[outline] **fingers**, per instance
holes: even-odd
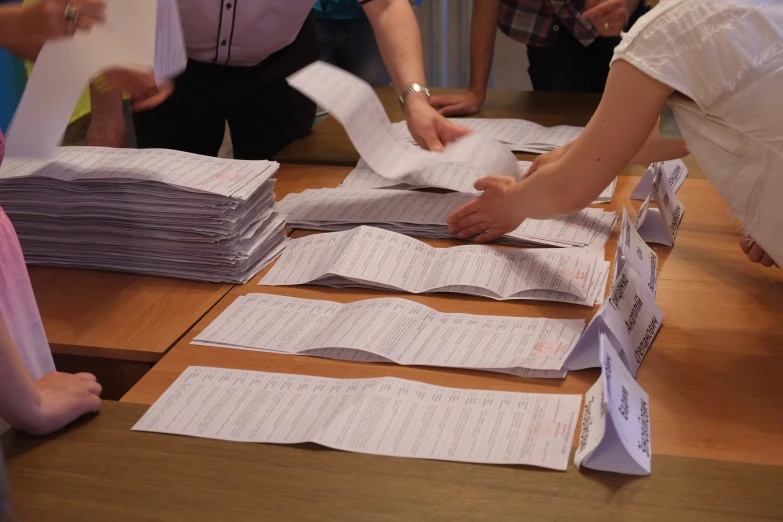
[[[442,115],[447,117],[454,116],[462,116],[467,115],[474,114],[478,111],[473,109],[465,103],[460,103],[442,107],[438,110]]]
[[[760,263],[765,253],[764,251],[758,244],[754,243],[747,253],[749,260],[755,263]]]
[[[89,373],[81,372],[83,373],[79,373],[75,374],[76,377],[82,380],[92,382],[97,382],[97,379],[93,374]]]
[[[488,229],[487,225],[483,221],[477,224],[460,230],[457,235],[461,239],[466,239],[482,234],[487,233]]]
[[[462,96],[458,95],[437,95],[431,97],[430,102],[432,106],[436,108],[440,108],[450,106],[454,106],[459,105],[462,101]]]
[[[744,254],[748,254],[755,243],[755,241],[751,239],[747,238],[743,238],[740,243],[741,248]]]
[[[485,191],[493,187],[499,187],[504,188],[517,182],[513,177],[494,175],[478,179],[473,187],[480,191]]]
[[[774,261],[768,254],[764,253],[762,257],[761,262],[762,266],[767,267],[771,267],[775,265]]]
[[[105,2],[98,0],[84,0],[75,4],[79,10],[81,16],[90,18],[97,22],[101,23],[105,21]]]
[[[86,389],[89,394],[98,397],[102,394],[102,387],[99,383],[95,382],[90,382],[86,381]]]
[[[609,15],[609,14],[618,7],[614,2],[608,1],[598,3],[598,4],[582,13],[582,18],[595,24],[595,21],[602,17]]]
[[[416,140],[419,145],[429,150],[439,152],[444,150],[444,146],[437,134],[435,129],[430,129],[427,133]]]
[[[171,82],[167,82],[166,84],[154,89],[154,94],[145,98],[134,100],[131,109],[137,112],[154,108],[167,99],[174,91],[174,87]]]
[[[511,229],[502,229],[498,228],[496,229],[491,229],[477,236],[474,240],[475,242],[482,243],[492,241],[498,238],[511,231]]]
[[[452,142],[464,136],[472,133],[472,130],[452,123],[446,120],[439,125],[438,129],[441,142],[447,144]]]
[[[447,222],[449,225],[449,232],[454,233],[458,230],[457,223],[466,216],[475,213],[480,212],[481,208],[481,198],[478,198],[467,203],[456,210],[447,218]]]

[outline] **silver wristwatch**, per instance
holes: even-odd
[[[416,93],[424,93],[429,99],[431,96],[429,90],[424,86],[418,83],[413,83],[406,88],[402,93],[399,98],[400,105],[404,107],[407,99],[411,94]]]

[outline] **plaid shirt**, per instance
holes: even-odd
[[[500,0],[500,7],[498,21],[498,27],[506,35],[531,47],[550,47],[556,42],[559,31],[564,29],[569,31],[585,46],[590,45],[599,36],[591,23],[582,19],[581,14],[585,6],[584,0]]]

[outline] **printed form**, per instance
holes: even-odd
[[[392,362],[400,364],[473,369],[515,370],[519,368],[560,371],[585,326],[584,320],[564,320],[491,316],[439,312],[415,302],[398,298],[372,299],[345,304],[256,293],[239,297],[193,340],[194,344],[317,356],[363,362]]]
[[[517,161],[513,154],[497,143],[474,133],[449,145],[441,152],[426,151],[405,141],[395,132],[381,103],[371,86],[357,77],[336,67],[319,61],[304,68],[288,78],[289,84],[329,111],[344,127],[355,148],[373,170],[387,179],[406,181],[410,176],[416,184],[416,174],[441,163],[445,165],[444,172],[461,166],[474,181],[491,173],[518,177]]]
[[[286,215],[289,225],[299,228],[322,230],[344,230],[360,224],[431,238],[455,238],[454,234],[448,233],[447,218],[452,212],[473,199],[472,195],[457,193],[439,194],[427,192],[392,190],[308,189],[301,193],[289,194],[278,204],[278,211]],[[498,239],[499,243],[523,246],[536,245],[569,247],[588,246],[603,248],[610,235],[616,219],[616,213],[598,209],[588,208],[567,217],[549,220],[525,220],[520,227]]]
[[[593,284],[608,277],[609,263],[603,260],[603,253],[590,249],[500,249],[479,244],[438,249],[403,235],[375,228],[362,226],[348,231],[315,235],[293,240],[281,257],[259,284],[267,286],[286,286],[312,283],[338,287],[352,286],[401,290],[413,293],[446,292],[485,296],[494,299],[533,299],[561,301],[593,306],[603,288],[595,288]]]
[[[582,399],[581,395],[533,394],[449,388],[389,377],[368,379],[335,379],[312,376],[270,373],[202,367],[189,367],[150,408],[132,430],[243,442],[294,444],[310,442],[338,450],[389,456],[492,464],[527,465],[566,470]]]
[[[417,174],[417,180],[410,179],[405,183],[387,179],[374,172],[364,160],[360,159],[356,167],[352,170],[339,187],[349,189],[385,189],[412,190],[434,188],[474,194],[480,193],[474,187],[476,181],[472,172],[458,166],[445,172],[449,175],[443,176],[437,168]],[[610,203],[616,188],[617,177],[610,183],[593,203],[597,204]],[[518,161],[518,169],[520,177],[524,177],[532,164],[532,162],[524,161]],[[415,180],[418,184],[412,184]]]

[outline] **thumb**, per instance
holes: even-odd
[[[474,188],[477,190],[482,191],[486,190],[491,184],[491,177],[486,177],[478,179],[474,185]]]
[[[425,135],[421,137],[425,145],[428,150],[438,152],[443,151],[444,146],[434,130],[431,130]]]

